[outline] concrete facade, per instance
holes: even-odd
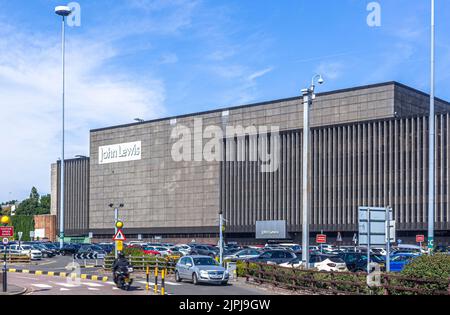
[[[223,210],[227,225],[226,234],[231,238],[240,236],[251,238],[257,220],[286,220],[293,239],[301,232],[301,150],[303,113],[300,97],[280,100],[121,126],[92,130],[90,136],[89,191],[89,230],[100,236],[111,235],[113,225],[113,210],[107,205],[123,203],[125,207],[119,211],[129,235],[164,235],[168,238],[190,238],[194,236],[209,238],[217,236],[218,213]],[[311,109],[312,141],[312,231],[339,231],[353,233],[356,229],[355,215],[358,205],[392,205],[401,229],[407,232],[423,229],[425,221],[426,181],[427,117],[429,96],[421,92],[395,82],[378,84],[318,94]],[[280,128],[281,150],[281,168],[272,173],[260,173],[258,162],[214,161],[175,162],[171,155],[172,146],[180,139],[171,139],[171,132],[178,126],[184,126],[194,131],[193,137],[202,133],[209,124],[220,127],[233,126],[276,126]],[[450,187],[447,183],[450,173],[448,162],[450,150],[449,103],[438,99],[436,103],[437,121],[437,184],[438,199],[436,223],[439,230],[448,230]],[[126,143],[142,141],[141,160],[104,164],[99,164],[99,147]],[[240,147],[247,153],[251,145],[251,137],[232,137],[223,142],[221,154],[226,157]],[[203,129],[194,130],[194,121],[202,118]],[[203,145],[209,140],[204,138]]]

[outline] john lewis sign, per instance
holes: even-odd
[[[103,146],[99,147],[99,164],[105,164],[123,162],[130,161],[141,160],[141,141],[136,141],[138,142],[134,142]]]

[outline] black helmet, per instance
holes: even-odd
[[[124,256],[123,252],[118,252],[118,258],[125,258],[125,254]]]

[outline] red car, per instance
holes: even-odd
[[[152,247],[144,247],[143,250],[144,254],[150,255],[161,256],[162,256],[160,252],[156,250]]]

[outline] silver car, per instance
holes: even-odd
[[[181,282],[184,279],[190,280],[196,285],[200,283],[220,284],[225,285],[228,283],[229,278],[229,274],[227,270],[223,267],[219,265],[217,261],[212,258],[208,256],[183,256],[178,262],[176,266],[175,273],[175,278],[177,282]]]

